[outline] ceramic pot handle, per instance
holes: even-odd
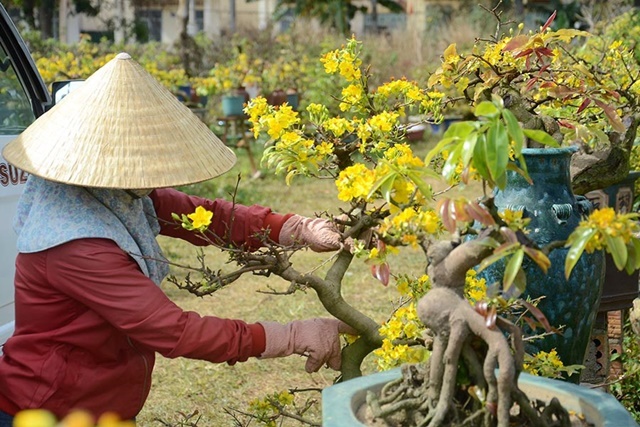
[[[576,196],[577,205],[578,209],[579,212],[582,217],[585,217],[589,215],[593,212],[593,205],[591,201],[587,198],[584,196]]]
[[[573,211],[573,207],[569,202],[564,204],[556,204],[552,205],[552,211],[554,214],[559,225],[560,224],[565,224],[570,217]]]

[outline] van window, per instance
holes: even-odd
[[[0,135],[12,135],[19,134],[35,120],[30,101],[19,80],[11,60],[0,45]]]

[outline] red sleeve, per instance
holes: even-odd
[[[153,201],[157,216],[161,226],[161,235],[180,238],[200,246],[208,244],[205,240],[196,233],[184,229],[172,219],[172,212],[179,215],[193,213],[198,206],[202,206],[213,213],[212,222],[208,229],[224,244],[232,243],[237,247],[243,246],[250,250],[255,250],[263,245],[258,237],[268,228],[270,240],[278,242],[278,237],[283,224],[291,215],[282,215],[272,212],[270,208],[257,205],[247,206],[237,204],[221,199],[211,200],[196,196],[191,196],[170,188],[154,190],[150,196]]]
[[[47,269],[51,281],[62,292],[79,301],[101,316],[112,325],[137,342],[167,357],[186,357],[214,362],[228,362],[232,364],[261,354],[264,350],[264,330],[260,324],[248,324],[240,320],[224,319],[211,316],[203,317],[194,312],[183,311],[164,294],[161,289],[142,273],[137,263],[124,252],[112,241],[105,239],[79,239],[48,250]]]

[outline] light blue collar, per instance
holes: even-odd
[[[104,238],[112,240],[124,251],[134,258],[145,275],[159,285],[170,270],[156,239],[160,228],[151,199],[147,197],[136,199],[123,190],[86,188],[51,182],[35,176],[30,176],[20,199],[14,221],[14,229],[18,235],[17,246],[18,251],[24,253],[39,252],[76,239],[87,238]]]

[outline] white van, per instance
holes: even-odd
[[[41,77],[27,48],[3,6],[0,3],[0,150],[20,133],[51,105],[51,97]],[[27,177],[26,173],[8,164],[0,154],[0,348],[13,332],[14,326],[14,287],[13,283],[16,252],[16,236],[12,228],[17,202]]]

